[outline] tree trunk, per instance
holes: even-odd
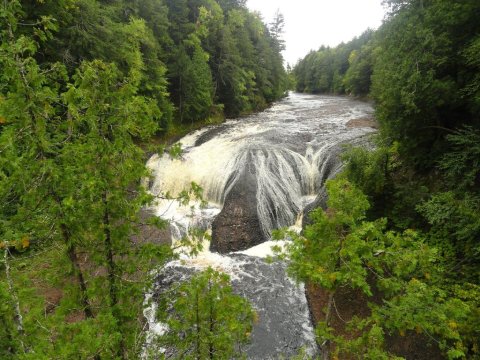
[[[93,313],[88,297],[87,292],[87,288],[84,276],[79,263],[75,247],[73,244],[69,230],[67,226],[63,223],[60,223],[60,228],[64,243],[67,249],[67,255],[72,265],[73,269],[74,275],[77,279],[80,290],[81,302],[83,306],[83,310],[85,318],[94,318]],[[52,194],[60,210],[60,221],[65,218],[62,207],[62,202],[59,196],[52,190]]]
[[[196,346],[196,352],[197,360],[202,360],[201,357],[201,333],[200,335],[201,329],[200,319],[199,308],[200,304],[199,303],[199,295],[197,291],[196,296]]]
[[[75,246],[71,242],[69,233],[67,227],[62,223],[61,228],[65,243],[67,247],[67,254],[69,259],[72,264],[74,270],[74,274],[76,277],[79,284],[81,295],[81,299],[80,300],[83,306],[83,310],[85,318],[89,319],[94,318],[93,312],[88,298],[87,292],[87,288],[82,271],[79,264],[77,255],[75,250]],[[94,360],[101,360],[100,355],[94,355]]]
[[[115,307],[118,303],[117,284],[116,278],[117,274],[116,266],[114,258],[114,253],[111,233],[110,224],[110,213],[108,207],[108,195],[106,190],[103,194],[104,214],[103,222],[105,239],[105,254],[107,262],[108,281],[109,287],[110,304],[113,316],[120,322],[118,311]],[[126,353],[125,343],[122,335],[117,354],[120,359],[125,359]]]
[[[28,351],[24,343],[25,333],[23,321],[23,318],[21,314],[20,306],[18,297],[14,288],[13,280],[11,276],[10,265],[8,259],[9,249],[7,244],[4,253],[4,258],[5,272],[12,303],[14,311],[14,315],[13,317],[19,336],[18,338],[22,352],[25,353]]]
[[[67,228],[63,223],[61,226],[62,234],[64,238],[64,241],[67,247],[67,255],[73,267],[74,274],[77,279],[80,288],[81,296],[81,301],[83,308],[84,314],[86,318],[94,318],[93,313],[89,301],[87,293],[87,288],[85,280],[78,259],[76,252],[75,247],[71,242],[70,236]]]
[[[211,360],[214,359],[215,355],[215,347],[212,339],[216,338],[215,337],[215,309],[213,304],[213,300],[212,299],[209,303],[209,329],[210,333],[209,342],[209,357]],[[209,287],[208,291],[210,295],[212,291],[212,289],[211,291],[212,285],[211,281],[209,281]]]
[[[330,292],[328,301],[326,314],[325,317],[325,322],[327,327],[330,326],[330,323],[332,311],[335,292],[336,291],[331,291],[333,292]],[[330,358],[330,342],[329,340],[325,340],[321,345],[321,356],[322,360],[329,360]]]
[[[111,305],[112,307],[116,305],[118,301],[117,296],[116,282],[115,275],[116,269],[114,260],[112,239],[111,235],[110,222],[110,216],[108,206],[108,196],[106,191],[103,195],[104,213],[104,217],[103,221],[105,241],[105,254],[107,261],[107,266],[109,286],[109,290]]]

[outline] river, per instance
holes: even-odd
[[[173,159],[168,155],[152,157],[147,164],[154,176],[149,190],[156,195],[168,194],[175,196],[195,183],[202,187],[205,204],[192,200],[186,207],[173,200],[161,200],[152,208],[156,215],[170,221],[173,243],[189,234],[193,228],[211,233],[211,243],[206,243],[203,250],[196,258],[181,254],[181,259],[170,263],[158,272],[155,288],[150,295],[154,300],[173,282],[187,278],[192,272],[209,266],[229,274],[235,292],[247,298],[255,309],[259,319],[252,332],[251,341],[243,350],[249,359],[277,359],[282,355],[288,358],[303,349],[313,355],[317,350],[309,310],[302,284],[297,284],[286,275],[286,264],[279,262],[271,264],[263,259],[270,253],[271,231],[276,228],[291,227],[301,231],[304,210],[321,204],[324,182],[338,173],[342,166],[339,156],[344,144],[363,144],[374,129],[367,127],[349,126],[356,121],[372,118],[373,110],[369,104],[344,97],[308,95],[291,93],[288,97],[261,113],[201,129],[180,139],[183,151],[181,158]],[[144,312],[149,321],[150,336],[162,331],[161,325],[154,322],[154,304]]]

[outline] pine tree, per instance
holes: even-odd
[[[2,207],[1,245],[7,256],[4,262],[9,286],[1,289],[3,295],[6,289],[12,304],[10,313],[1,312],[2,321],[8,326],[5,330],[11,344],[25,344],[19,347],[25,353],[30,348],[35,359],[61,354],[67,358],[79,351],[87,357],[112,356],[129,357],[139,352],[140,329],[136,321],[142,307],[142,294],[149,281],[147,274],[156,261],[162,261],[170,252],[150,244],[133,244],[130,239],[139,221],[139,208],[152,199],[141,185],[141,178],[148,176],[144,153],[136,144],[136,139],[145,139],[156,131],[160,113],[154,101],[137,94],[143,75],[143,64],[139,38],[134,32],[143,32],[143,23],[132,20],[132,34],[131,53],[124,56],[130,62],[128,78],[114,65],[96,61],[82,63],[71,83],[63,66],[54,64],[49,69],[41,69],[33,57],[38,45],[29,38],[18,34],[16,27],[21,8],[18,2],[9,2],[1,6],[3,25],[0,59],[2,67],[0,109],[1,124],[0,143],[2,151],[0,174]],[[75,322],[64,326],[62,321],[50,323],[52,333],[59,333],[54,348],[48,338],[36,339],[27,336],[24,342],[20,311],[8,262],[8,250],[18,244],[39,249],[54,244],[65,251],[66,269],[58,268],[66,281],[73,274],[76,284],[64,297],[58,316],[66,317],[79,309],[83,315]],[[52,25],[48,18],[37,25],[42,36],[48,36]],[[35,318],[25,317],[28,331],[37,331],[31,325]],[[147,277],[140,281],[132,279],[140,273]],[[91,341],[92,333],[104,334]],[[14,321],[18,330],[11,330]]]
[[[162,336],[158,340],[161,345],[174,349],[174,358],[183,359],[229,359],[242,358],[242,352],[241,345],[248,341],[254,318],[254,313],[247,301],[241,297],[233,293],[228,276],[208,268],[172,290],[168,297],[164,297],[160,306],[158,316],[160,320],[168,325],[168,333]]]

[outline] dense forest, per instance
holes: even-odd
[[[279,13],[270,25],[246,8],[245,0],[6,0],[0,3],[0,313],[0,359],[134,359],[151,355],[145,352],[144,294],[152,282],[151,270],[176,257],[170,246],[148,242],[136,236],[143,226],[164,228],[167,224],[158,217],[148,217],[140,210],[156,199],[143,185],[150,174],[145,165],[147,152],[159,151],[155,136],[177,134],[193,127],[256,111],[285,96],[293,74],[298,92],[351,95],[369,99],[374,103],[379,130],[373,141],[375,149],[347,148],[343,154],[344,171],[327,183],[328,207],[311,212],[311,223],[301,235],[284,230],[274,234],[282,240],[286,234],[293,240],[277,250],[279,258],[288,258],[291,276],[320,289],[326,305],[316,331],[323,359],[397,359],[409,356],[391,345],[402,338],[407,345],[416,337],[431,356],[412,354],[418,358],[480,359],[480,13],[479,0],[384,0],[388,13],[382,26],[336,47],[311,51],[288,75],[283,66],[283,17]],[[157,317],[171,329],[157,345],[176,348],[180,358],[211,359],[242,358],[235,348],[248,341],[256,316],[248,302],[233,293],[228,276],[208,268],[177,287],[160,302]],[[363,299],[368,309],[336,327],[337,303],[344,294]],[[190,198],[202,199],[202,190],[195,182],[176,199],[187,204]],[[194,254],[200,245],[186,241]],[[172,148],[169,156],[178,156],[179,148]]]
[[[292,234],[295,240],[287,252],[292,262],[291,271],[297,278],[321,286],[330,297],[327,313],[317,329],[320,341],[334,344],[324,358],[390,359],[398,356],[387,345],[393,338],[405,337],[405,343],[413,343],[406,338],[421,337],[425,350],[430,343],[441,350],[446,359],[480,359],[480,38],[480,3],[476,0],[386,0],[388,13],[382,26],[335,48],[322,48],[309,54],[294,67],[297,90],[303,92],[352,95],[370,98],[374,104],[379,128],[374,151],[358,148],[348,149],[344,155],[345,169],[337,179],[328,183],[328,211],[317,210],[312,216],[313,222],[302,237]],[[332,299],[346,288],[357,289],[369,304],[369,312],[349,321],[342,332],[331,327],[335,303]],[[438,358],[419,354],[409,354],[415,358]]]
[[[312,51],[296,64],[293,70],[294,77],[296,82],[296,90],[300,92],[315,93],[351,94],[356,95],[366,95],[369,91],[372,66],[372,46],[374,31],[368,29],[359,37],[345,44],[343,43],[334,48],[325,47],[323,46],[317,51]]]
[[[144,294],[151,280],[150,271],[174,256],[170,247],[146,242],[134,236],[142,226],[165,227],[165,222],[141,215],[140,209],[154,200],[146,191],[141,180],[149,176],[145,165],[147,151],[158,151],[148,147],[152,136],[179,133],[187,125],[204,124],[262,109],[285,95],[287,78],[281,54],[283,19],[280,14],[267,26],[257,14],[248,11],[242,0],[142,0],[130,1],[60,0],[32,1],[8,0],[0,3],[0,248],[2,254],[0,284],[0,359],[130,359],[139,357],[145,342],[145,322],[142,315]],[[252,314],[247,305],[230,292],[228,279],[215,272],[207,272],[182,290],[208,299],[212,310],[219,296],[227,315],[238,308],[243,327],[231,316],[227,320],[220,310],[209,319],[249,329]],[[205,348],[228,358],[234,346],[220,335]],[[201,189],[193,184],[182,196],[201,196]],[[185,318],[196,306],[188,302],[183,308]],[[245,342],[245,329],[237,340]],[[211,287],[205,294],[205,283]],[[231,340],[230,333],[220,329]]]

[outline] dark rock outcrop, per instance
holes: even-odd
[[[215,219],[212,224],[212,237],[210,250],[221,254],[248,249],[265,241],[261,228],[260,221],[257,214],[257,184],[255,170],[253,166],[247,165],[226,197],[223,209]]]
[[[318,208],[323,208],[321,209],[326,210],[327,206],[328,195],[326,190],[323,186],[322,188],[314,201],[306,206],[304,210],[304,214],[305,214],[302,221],[302,230],[303,228],[304,230],[307,225],[312,225],[313,223],[312,219],[311,219],[310,215],[312,211]]]

